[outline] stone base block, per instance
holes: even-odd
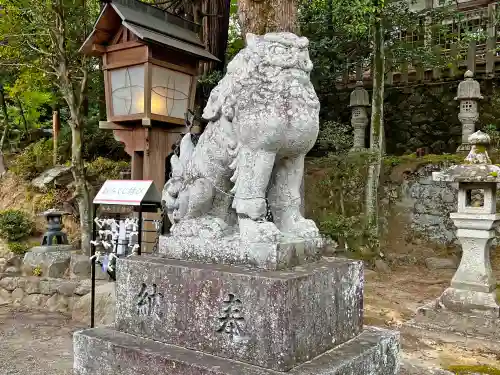
[[[373,328],[369,328],[356,338],[306,363],[296,367],[285,373],[267,369],[162,343],[119,332],[111,328],[98,328],[74,333],[74,375],[242,375],[277,375],[281,374],[300,375],[395,375],[399,373],[399,333]]]
[[[483,315],[487,317],[499,319],[500,317],[500,307],[496,300],[496,292],[494,291],[489,293],[477,291],[452,288],[453,287],[446,289],[439,299],[440,303],[445,306],[446,309],[453,311],[470,313],[474,315]]]
[[[57,246],[38,246],[30,249],[30,251],[25,254],[23,262],[23,268],[26,274],[32,270],[32,268],[41,267],[43,276],[57,278],[63,278],[69,266],[73,248],[71,245],[59,245]]]
[[[138,336],[268,368],[285,371],[357,336],[362,328],[363,277],[362,263],[343,259],[325,258],[321,261],[294,268],[287,271],[266,271],[230,266],[198,263],[145,256],[117,259],[117,304],[116,329]]]
[[[280,270],[310,262],[318,261],[321,257],[321,248],[317,245],[322,243],[322,238],[306,240],[293,237],[284,237],[280,243],[242,243],[238,234],[208,240],[203,237],[190,237],[160,236],[159,245],[159,254],[171,259],[187,260],[204,263],[252,266],[259,268],[271,270]]]
[[[426,337],[431,337],[445,341],[448,334],[451,341],[455,341],[452,337],[461,337],[456,341],[464,342],[469,346],[476,348],[487,348],[496,352],[500,350],[500,343],[497,338],[500,337],[500,317],[492,317],[484,315],[482,311],[478,313],[463,313],[452,311],[444,308],[434,303],[419,308],[415,318],[409,322],[405,323],[405,329],[411,331],[416,334]],[[465,336],[466,340],[462,340]]]

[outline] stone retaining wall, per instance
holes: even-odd
[[[90,292],[91,280],[74,281],[54,278],[42,278],[34,276],[13,276],[15,277],[8,276],[4,277],[0,276],[0,305],[7,303],[28,308],[42,309],[46,309],[52,312],[58,312],[66,314],[70,314],[75,305],[81,297]]]
[[[393,197],[393,207],[404,216],[408,229],[416,235],[440,245],[457,244],[456,229],[449,215],[457,210],[458,185],[454,184],[432,181],[432,172],[444,170],[445,165],[433,164],[429,164],[414,168],[401,169],[398,176],[391,176],[391,180],[386,187],[386,193]]]
[[[19,255],[8,253],[0,256],[0,306],[8,304],[33,309],[40,309],[72,316],[74,320],[90,323],[90,296],[91,286],[89,257],[72,250],[62,250],[56,247],[36,247],[24,255],[23,260]],[[112,323],[114,319],[114,306],[116,301],[113,282],[109,282],[109,277],[100,267],[96,267],[96,323],[105,325]]]

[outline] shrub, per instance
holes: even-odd
[[[33,232],[34,224],[30,217],[24,212],[19,210],[10,209],[0,212],[0,237],[1,237],[9,241],[18,241],[27,237]]]
[[[13,173],[25,180],[28,181],[32,180],[44,171],[52,166],[53,162],[53,145],[52,140],[43,139],[27,146],[25,150],[14,158],[9,168]]]
[[[352,147],[353,143],[352,127],[348,124],[341,123],[333,121],[326,121],[321,123],[320,130],[317,141],[317,149],[324,151],[334,151],[339,152],[346,151]]]
[[[120,179],[120,172],[124,171],[130,168],[130,164],[126,161],[115,161],[101,157],[99,157],[90,163],[86,165],[86,170],[88,179],[94,184],[99,185],[103,184],[106,180],[111,179]]]
[[[60,199],[58,197],[57,191],[53,188],[44,193],[45,194],[37,195],[32,199],[33,203],[33,206],[36,212],[42,212],[55,207],[60,203]]]
[[[9,242],[7,245],[9,250],[13,253],[19,255],[23,255],[29,250],[29,246],[27,243],[13,242]]]
[[[128,156],[124,150],[124,145],[114,139],[113,132],[99,128],[99,120],[98,116],[90,116],[87,121],[83,131],[82,154],[84,160],[92,160],[97,157],[103,157],[114,160],[119,160],[124,158],[128,158]],[[60,146],[58,150],[61,159],[59,163],[63,163],[71,158],[71,130],[69,126],[63,124],[60,135],[59,142]]]

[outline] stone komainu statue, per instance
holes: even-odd
[[[300,212],[301,199],[300,188],[303,176],[305,156],[315,143],[319,129],[319,102],[310,79],[312,67],[308,51],[308,40],[289,33],[270,33],[263,36],[247,34],[247,46],[229,63],[226,75],[212,92],[203,114],[204,118],[210,122],[195,147],[192,142],[190,133],[184,136],[180,145],[180,155],[171,157],[172,175],[164,187],[163,198],[172,224],[171,236],[208,236],[213,238],[235,235],[239,231],[241,241],[260,242],[276,242],[284,234],[302,238],[319,238],[318,230],[314,222],[303,217]],[[268,204],[272,214],[273,222],[266,221]]]

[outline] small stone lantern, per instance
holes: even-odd
[[[449,310],[462,313],[473,312],[492,317],[498,318],[500,310],[495,296],[496,282],[492,270],[490,260],[490,248],[495,235],[495,228],[500,224],[500,215],[496,213],[496,199],[497,185],[500,181],[500,167],[491,164],[487,151],[491,138],[480,130],[468,137],[468,142],[472,147],[470,153],[466,158],[464,164],[452,166],[444,171],[433,173],[433,180],[459,183],[458,203],[458,212],[449,214],[457,228],[457,236],[462,245],[462,257],[460,265],[451,282],[451,286],[446,290],[439,299],[440,304]]]
[[[473,79],[474,75],[472,71],[469,70],[464,74],[465,80],[461,82],[458,87],[456,100],[460,101],[460,111],[458,117],[462,125],[462,144],[458,147],[457,152],[467,152],[472,148],[468,142],[469,137],[475,130],[475,124],[478,120],[479,116],[478,109],[478,100],[484,99],[480,92],[480,86],[478,82]]]
[[[68,241],[67,234],[62,231],[63,226],[62,221],[62,216],[68,214],[67,212],[59,211],[55,209],[51,209],[41,214],[46,217],[47,223],[47,230],[42,239],[41,245],[44,246],[67,245]]]
[[[350,96],[350,103],[349,107],[352,108],[352,114],[351,121],[354,131],[354,136],[353,145],[351,152],[361,151],[365,149],[365,131],[368,124],[367,107],[371,106],[368,92],[363,87],[362,81],[358,81],[354,90]]]

